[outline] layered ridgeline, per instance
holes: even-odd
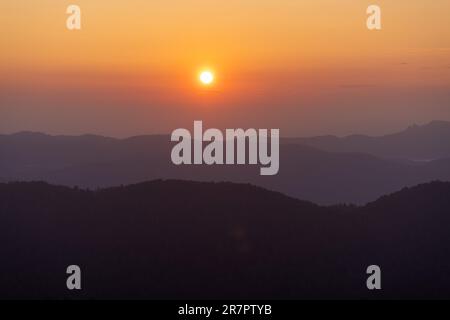
[[[225,183],[209,183],[174,181],[154,181],[130,186],[91,191],[61,187],[35,182],[0,184],[0,251],[3,258],[0,267],[0,298],[136,298],[177,299],[216,298],[274,298],[450,298],[450,256],[450,183],[437,182],[406,189],[380,199],[363,207],[322,207],[249,185]],[[66,267],[75,264],[82,268],[82,291],[71,292],[66,289]],[[366,289],[366,268],[374,263],[382,269],[382,290],[375,292]]]
[[[341,138],[334,136],[324,136],[308,138],[296,138],[288,139],[290,143],[297,143],[314,147],[333,152],[356,152],[372,154],[380,157],[391,158],[407,159],[419,161],[427,161],[445,158],[450,158],[450,123],[445,121],[435,121],[423,126],[414,125],[403,131],[396,133],[378,137],[374,137],[362,135],[353,135]]]
[[[362,204],[405,187],[436,180],[450,181],[450,124],[445,122],[433,122],[424,126],[415,126],[397,134],[381,137],[354,136],[345,138],[327,137],[300,139],[282,139],[280,149],[280,167],[278,175],[261,177],[259,173],[259,166],[204,166],[173,166],[170,156],[173,145],[169,136],[141,136],[124,139],[116,139],[90,135],[80,136],[52,136],[35,133],[23,133],[0,136],[0,178],[7,180],[41,180],[64,185],[86,187],[105,187],[157,179],[179,179],[203,181],[226,181],[251,183],[295,197],[310,200],[320,204],[353,203]]]

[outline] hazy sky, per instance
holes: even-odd
[[[1,0],[0,8],[0,134],[26,130],[71,134],[92,133],[115,136],[126,136],[148,133],[167,133],[179,127],[192,127],[193,120],[203,120],[206,127],[233,128],[239,127],[280,128],[283,136],[301,135],[366,133],[377,134],[395,131],[413,123],[423,123],[436,119],[450,121],[450,0],[372,0],[232,0],[222,1],[200,0]],[[79,32],[66,30],[66,9],[69,4],[78,4],[82,11],[82,28]],[[366,27],[366,9],[372,3],[382,7],[382,31],[369,31]],[[212,87],[205,89],[197,80],[198,72],[205,68],[213,69],[217,79]]]

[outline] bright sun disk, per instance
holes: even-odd
[[[210,71],[204,71],[200,73],[199,79],[201,83],[205,85],[209,85],[213,83],[214,79],[214,74]]]

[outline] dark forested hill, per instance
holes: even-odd
[[[91,191],[55,186],[38,182],[0,184],[0,298],[153,298],[158,299],[231,298],[384,298],[450,297],[450,183],[436,182],[402,190],[362,207],[322,207],[246,184],[169,181],[154,181],[134,185]],[[82,292],[68,292],[65,286],[66,266],[77,264],[82,268]],[[371,292],[366,289],[366,267],[374,263],[382,268],[382,292]]]

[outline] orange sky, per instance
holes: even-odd
[[[285,135],[369,133],[381,133],[415,122],[426,122],[433,119],[450,120],[450,23],[447,16],[450,11],[450,0],[423,1],[419,0],[374,1],[344,0],[229,0],[221,2],[206,0],[138,0],[118,1],[82,0],[61,1],[49,0],[5,0],[0,3],[0,132],[34,130],[55,133],[96,133],[119,136],[146,133],[169,132],[180,126],[190,126],[194,119],[205,120],[208,126],[280,127]],[[382,7],[383,31],[367,31],[365,8],[374,2]],[[76,4],[82,8],[82,31],[69,31],[65,28],[66,6]],[[195,76],[204,67],[214,69],[217,79],[216,85],[207,90],[199,86]]]

